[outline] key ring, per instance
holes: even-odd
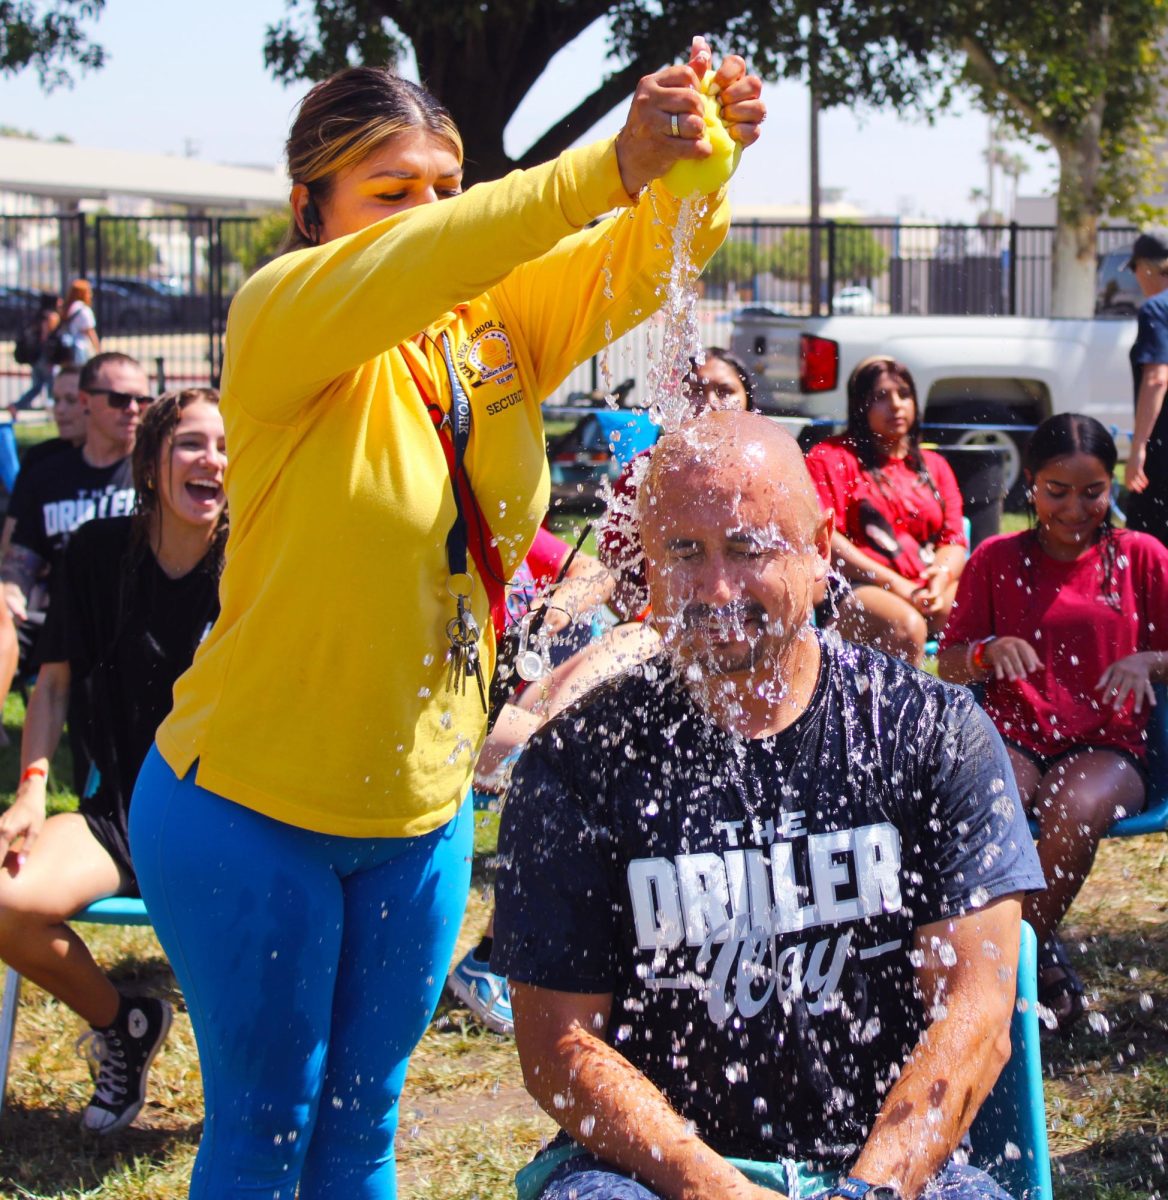
[[[446,586],[448,594],[453,598],[457,599],[469,600],[473,592],[473,580],[469,573],[464,572],[448,575]],[[461,584],[465,580],[465,587]]]

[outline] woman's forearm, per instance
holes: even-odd
[[[21,763],[22,771],[31,766],[47,767],[60,742],[67,714],[71,675],[68,663],[47,663],[42,665],[30,699],[23,730],[21,746]]]
[[[522,1032],[532,1024],[524,1020],[535,989],[512,986],[520,1034],[520,1055],[526,1086],[538,1103],[574,1140],[617,1169],[634,1174],[664,1200],[746,1200],[757,1195],[755,1187],[734,1167],[702,1141],[693,1128],[671,1106],[661,1091],[614,1048],[579,1024],[554,1039],[535,1053]]]
[[[986,680],[990,673],[988,668],[979,668],[973,665],[970,658],[970,646],[964,643],[947,646],[938,656],[937,667],[939,677],[947,682],[958,684],[980,683]]]
[[[831,548],[832,562],[850,582],[880,586],[891,587],[903,579],[898,573],[864,552],[841,533],[835,532],[832,537]]]

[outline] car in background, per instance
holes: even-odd
[[[868,287],[860,285],[842,287],[835,295],[832,301],[832,310],[834,314],[847,315],[872,315],[874,311],[875,299],[873,292]]]
[[[1096,315],[1125,317],[1135,315],[1144,298],[1135,275],[1128,267],[1133,245],[1129,245],[1121,249],[1109,251],[1099,257],[1095,311]]]
[[[129,334],[161,331],[175,326],[177,319],[175,296],[160,294],[151,287],[139,286],[150,281],[136,280],[130,284],[115,281],[112,277],[102,277],[94,283],[94,307],[99,334]]]

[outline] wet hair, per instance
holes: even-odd
[[[929,471],[920,448],[921,408],[915,383],[907,365],[889,356],[874,356],[859,363],[850,375],[847,385],[847,422],[844,434],[857,456],[862,467],[879,482],[882,478],[883,458],[869,425],[869,413],[876,399],[876,386],[881,376],[887,374],[912,397],[914,408],[913,421],[908,432],[907,464],[930,491],[940,506],[944,522],[946,506],[944,499]]]
[[[721,361],[730,367],[738,377],[743,387],[746,398],[746,411],[756,411],[757,386],[753,375],[742,359],[732,351],[719,347],[709,347],[704,350],[704,364],[699,364],[696,358],[690,358],[690,374],[695,377],[701,366],[713,360]]]
[[[149,547],[150,521],[161,507],[158,479],[166,455],[184,410],[198,402],[219,406],[219,392],[212,388],[195,387],[165,393],[146,409],[138,428],[131,463],[136,499],[133,513],[134,529],[128,566],[137,568]],[[216,577],[221,573],[228,526],[228,515],[226,505],[221,513],[211,540],[211,557],[209,565]]]
[[[314,86],[300,103],[286,143],[287,172],[294,184],[304,184],[317,210],[329,198],[337,175],[364,159],[390,137],[413,130],[424,131],[446,143],[462,163],[463,151],[462,139],[449,112],[426,89],[384,68],[355,66],[341,71]],[[280,253],[314,244],[293,218]]]
[[[67,292],[64,303],[66,309],[75,301],[79,300],[87,305],[92,305],[92,288],[88,281],[82,277],[72,281]]]
[[[1056,459],[1083,453],[1097,460],[1110,480],[1113,476],[1118,460],[1118,451],[1112,435],[1099,421],[1088,415],[1062,412],[1043,421],[1029,438],[1023,457],[1027,485],[1026,492],[1027,505],[1032,522],[1038,522],[1034,498],[1034,483],[1038,473]],[[1119,533],[1112,524],[1110,506],[1095,536],[1101,543],[1101,591],[1107,604],[1118,610],[1120,606],[1117,575],[1120,562]],[[1032,528],[1032,534],[1037,541],[1037,528]]]
[[[132,356],[116,351],[111,351],[98,354],[89,359],[80,369],[79,380],[79,390],[87,391],[98,385],[98,379],[104,366],[122,364],[140,368],[141,364]]]

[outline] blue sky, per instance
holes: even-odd
[[[63,133],[88,146],[184,153],[189,142],[201,157],[215,161],[271,164],[278,160],[291,111],[305,87],[286,88],[272,80],[262,64],[263,28],[283,15],[283,0],[202,0],[195,6],[170,0],[109,0],[96,30],[110,57],[105,69],[79,79],[75,88],[44,96],[31,73],[0,83],[0,123],[31,129],[45,137]],[[821,128],[823,186],[843,188],[847,199],[873,213],[889,215],[901,212],[952,220],[972,219],[970,189],[985,186],[986,118],[969,110],[929,125],[884,114],[835,110],[824,115]],[[767,86],[769,116],[763,139],[744,159],[734,183],[733,200],[742,205],[804,203],[808,186],[807,97],[797,84]],[[595,26],[559,56],[519,110],[505,134],[509,151],[522,150],[557,116],[581,98],[603,68],[604,32]],[[1024,195],[1051,191],[1056,178],[1053,155],[1018,146],[1031,167],[1020,183]],[[584,140],[619,129],[623,112],[618,110],[580,137]]]

